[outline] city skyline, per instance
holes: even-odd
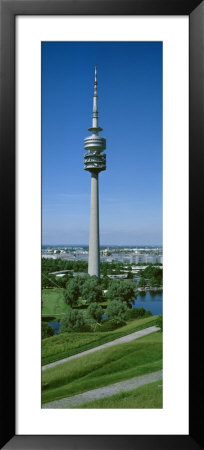
[[[121,42],[86,42],[80,43],[42,42],[42,245],[66,245],[75,243],[88,246],[89,232],[90,185],[83,170],[83,139],[87,132],[87,120],[90,120],[92,108],[92,90],[93,68],[96,64],[99,68],[99,123],[101,118],[107,141],[107,172],[102,174],[103,179],[99,186],[100,198],[100,245],[143,245],[158,246],[162,245],[162,42],[156,42]]]

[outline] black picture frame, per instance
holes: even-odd
[[[1,56],[1,145],[0,149],[1,187],[1,241],[3,266],[1,288],[5,287],[5,294],[1,295],[2,329],[1,362],[3,362],[1,372],[1,448],[8,449],[72,449],[107,450],[116,448],[121,449],[151,450],[155,449],[176,450],[194,450],[204,448],[203,415],[204,396],[202,363],[203,355],[202,347],[204,342],[203,335],[203,309],[202,302],[195,302],[195,298],[201,298],[200,287],[202,280],[202,263],[199,258],[203,224],[202,225],[203,213],[202,187],[204,176],[203,163],[204,141],[204,1],[196,0],[77,0],[0,0]],[[190,360],[189,379],[190,390],[189,395],[189,435],[152,435],[134,435],[134,429],[132,435],[112,436],[103,435],[97,436],[92,435],[86,436],[25,436],[15,435],[15,16],[20,15],[74,15],[189,15],[189,49],[190,61],[189,78],[190,82],[189,141],[189,232],[190,236],[189,247],[189,356]]]

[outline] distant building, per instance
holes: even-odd
[[[157,255],[156,262],[162,264],[163,264],[163,255]]]

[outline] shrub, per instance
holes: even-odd
[[[89,328],[89,331],[94,332],[98,332],[103,331],[102,327],[103,326],[95,321],[93,321],[88,324]]]
[[[152,312],[149,310],[147,311],[143,308],[131,308],[133,309],[129,309],[127,312],[126,318],[129,319],[135,318],[146,317],[152,316]]]
[[[76,331],[86,331],[83,329],[87,327],[86,326],[85,320],[83,314],[80,310],[74,310],[70,308],[65,316],[61,319],[60,324],[61,322],[61,328],[60,330],[61,332],[73,330]]]
[[[111,331],[116,329],[125,325],[126,323],[125,321],[119,318],[110,318],[112,319],[105,320],[102,323],[99,330],[99,327],[97,331],[105,332],[106,331]]]
[[[52,336],[53,336],[54,332],[54,328],[52,326],[47,323],[43,321],[42,322],[42,339]]]
[[[109,303],[105,312],[109,318],[118,318],[124,320],[126,317],[127,311],[128,309],[126,303],[116,299],[117,300],[114,300]]]
[[[161,313],[157,319],[156,325],[159,327],[160,327],[161,331],[163,331],[163,316]]]
[[[146,317],[152,316],[152,311],[151,310],[147,310],[145,314],[145,318]]]

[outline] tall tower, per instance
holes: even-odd
[[[89,152],[84,155],[84,170],[91,172],[91,196],[90,219],[89,251],[88,270],[88,274],[100,277],[100,264],[99,241],[99,198],[98,175],[101,171],[106,170],[106,156],[103,152],[106,148],[106,140],[97,134],[103,129],[98,126],[98,106],[97,83],[97,67],[95,67],[95,76],[94,87],[93,104],[92,127],[88,129],[92,134],[88,137],[84,139],[84,149]]]

